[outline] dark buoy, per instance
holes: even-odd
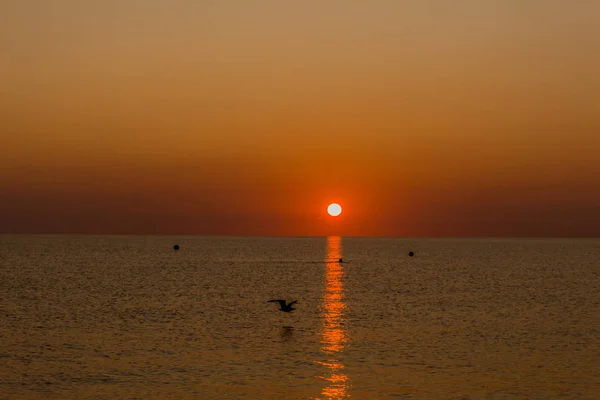
[[[173,248],[175,251],[179,250],[180,246],[179,248],[179,244],[178,246],[177,244],[173,246]]]
[[[341,258],[339,258],[338,262],[341,263],[343,263],[343,259]]]
[[[414,252],[412,251],[411,251],[407,254],[411,257],[415,256],[414,255]]]

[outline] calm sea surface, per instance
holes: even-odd
[[[0,399],[374,399],[385,398],[434,399],[600,399],[600,240],[448,240],[341,238],[259,238],[92,236],[4,236],[0,236]],[[270,299],[299,300],[294,313],[282,313]]]

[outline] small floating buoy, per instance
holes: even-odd
[[[178,246],[177,244],[173,246],[173,248],[175,251],[179,250],[180,246],[179,248],[179,244]]]
[[[415,256],[414,255],[414,252],[412,251],[411,251],[407,254],[411,257]]]

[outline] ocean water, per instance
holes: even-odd
[[[452,399],[600,399],[600,240],[474,239],[287,238],[242,238],[150,236],[4,236],[0,236],[0,398],[5,399]],[[295,312],[280,312],[271,299],[298,300]]]

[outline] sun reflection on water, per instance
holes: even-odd
[[[348,378],[344,371],[344,366],[341,359],[340,352],[345,347],[348,340],[346,329],[344,323],[344,313],[345,309],[343,287],[343,264],[337,260],[342,259],[341,237],[333,236],[327,238],[327,255],[325,261],[325,281],[323,310],[322,314],[323,326],[321,342],[321,351],[326,357],[326,361],[320,363],[329,369],[329,374],[322,378],[328,382],[321,392],[325,399],[338,399],[347,398]]]

